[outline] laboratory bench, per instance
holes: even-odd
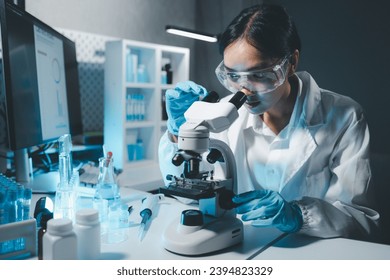
[[[249,224],[244,224],[244,241],[239,244],[223,250],[216,252],[199,256],[187,256],[181,255],[167,251],[163,246],[162,241],[162,236],[164,231],[167,226],[173,219],[180,220],[181,211],[189,209],[196,209],[196,205],[186,204],[180,202],[174,198],[166,196],[158,203],[157,213],[153,216],[142,240],[139,240],[139,225],[141,221],[140,211],[142,203],[141,200],[147,193],[138,189],[126,187],[120,187],[121,199],[129,200],[128,205],[133,207],[129,217],[129,227],[123,230],[126,236],[124,242],[114,243],[101,242],[101,259],[106,260],[156,260],[193,259],[208,260],[206,259],[244,260],[249,258],[279,239],[280,233],[278,230],[272,228],[264,229],[258,229],[253,227]],[[43,194],[33,194],[32,205],[34,205]],[[54,195],[47,195],[50,197],[54,200]]]
[[[133,209],[129,217],[130,225],[124,232],[126,236],[124,242],[109,244],[102,242],[101,247],[101,259],[106,260],[186,260],[190,259],[199,260],[245,260],[249,259],[274,260],[292,259],[297,260],[330,260],[347,259],[352,260],[359,259],[378,260],[376,259],[390,260],[390,245],[380,244],[342,238],[322,239],[295,234],[285,234],[273,228],[255,228],[248,223],[244,223],[244,239],[241,243],[217,252],[198,256],[186,256],[170,252],[165,249],[162,242],[162,236],[166,227],[174,219],[179,220],[182,211],[188,209],[196,209],[196,205],[185,204],[173,198],[167,196],[160,201],[156,215],[152,215],[152,220],[142,240],[139,240],[138,232],[141,219],[139,214],[142,204],[140,199],[146,192],[128,187],[120,187],[121,198],[139,197],[127,203]],[[41,195],[35,194],[33,198],[33,206]]]
[[[390,245],[369,242],[343,238],[336,238],[324,239],[300,235],[298,234],[291,234],[276,242],[261,254],[257,255],[255,259],[262,260],[390,260]]]

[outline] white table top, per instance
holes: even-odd
[[[342,238],[322,239],[295,234],[291,234],[280,240],[268,248],[260,254],[256,256],[256,259],[271,260],[364,260],[390,260],[390,245],[381,244],[362,241]]]
[[[244,242],[221,251],[199,256],[183,256],[168,251],[163,247],[162,236],[166,228],[175,218],[178,222],[183,209],[196,209],[195,205],[184,204],[173,198],[167,197],[160,202],[156,217],[154,216],[143,240],[139,242],[138,235],[139,225],[141,218],[139,214],[142,202],[138,199],[128,204],[133,206],[133,211],[130,216],[130,221],[134,224],[124,230],[127,239],[121,243],[111,244],[101,243],[101,249],[102,255],[101,259],[108,260],[184,260],[188,259],[201,260],[215,259],[222,260],[243,260],[247,259],[268,260],[309,260],[368,259],[376,260],[381,259],[390,260],[390,245],[386,245],[341,238],[327,239],[321,239],[295,234],[286,235],[273,228],[256,228],[244,222]],[[144,192],[130,188],[121,187],[121,196],[124,197],[135,194],[146,194]],[[41,195],[33,195],[33,206]]]

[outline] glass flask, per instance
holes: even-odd
[[[120,196],[118,187],[116,183],[113,162],[112,152],[108,152],[106,157],[99,158],[99,170],[98,181],[96,186],[96,190],[93,201],[94,208],[96,208],[99,212],[99,218],[102,224],[102,232],[104,228],[104,223],[106,224],[108,216],[108,211],[109,207],[119,202]]]

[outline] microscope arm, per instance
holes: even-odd
[[[232,191],[237,194],[237,178],[236,173],[237,171],[235,159],[233,153],[228,145],[224,142],[220,140],[212,138],[210,138],[210,148],[212,149],[216,149],[221,152],[222,156],[224,160],[226,174],[225,172],[225,178],[231,178],[233,179],[232,186]]]

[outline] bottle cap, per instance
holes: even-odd
[[[76,223],[83,225],[93,225],[99,223],[99,213],[97,209],[91,209],[93,208],[89,209],[82,209],[77,211],[76,214]]]
[[[73,227],[72,222],[70,219],[66,218],[61,218],[57,219],[50,219],[47,223],[47,232],[49,232],[51,234],[60,235],[62,236],[67,234],[72,231]]]

